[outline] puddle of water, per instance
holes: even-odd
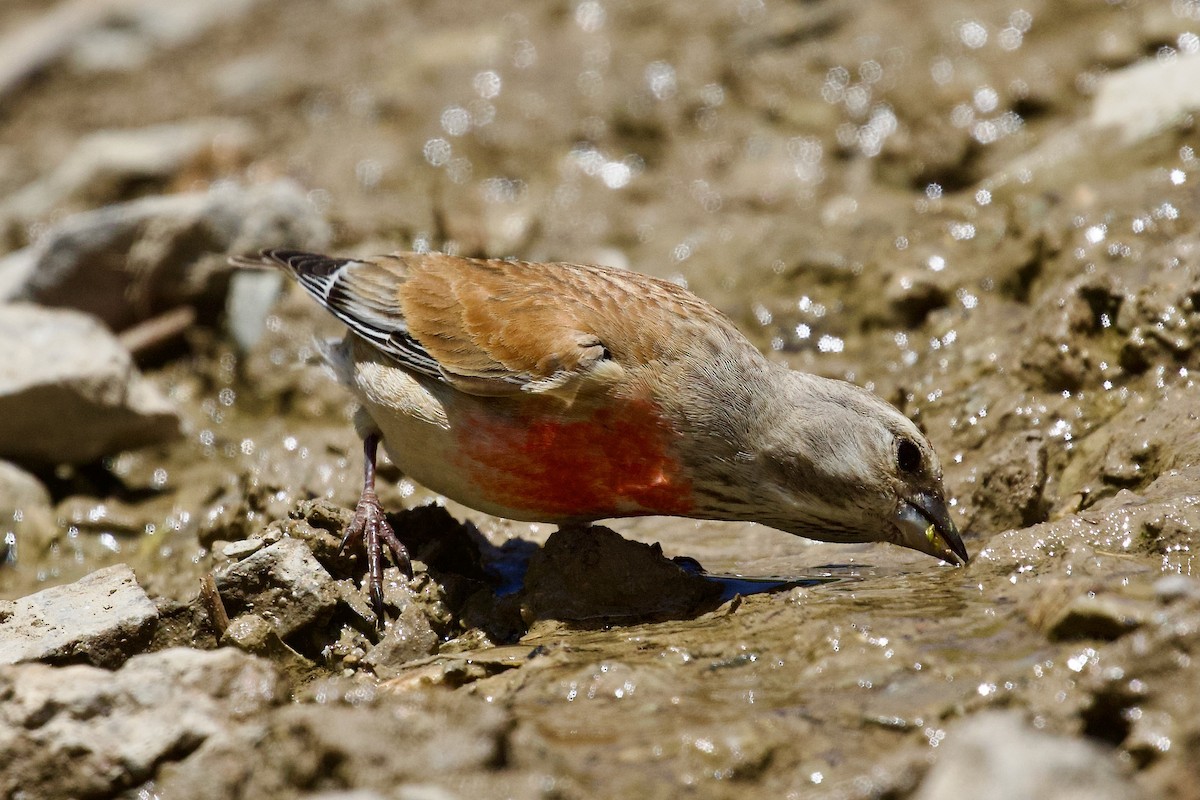
[[[686,570],[722,586],[721,601],[727,601],[736,596],[748,596],[764,593],[774,593],[797,588],[810,588],[843,581],[853,581],[858,579],[857,568],[850,566],[825,568],[822,574],[799,577],[771,576],[750,576],[714,573],[703,570],[697,561],[686,565],[680,563],[684,559],[676,558],[674,562],[683,566]]]

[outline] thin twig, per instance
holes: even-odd
[[[196,316],[195,308],[189,306],[179,306],[124,330],[118,334],[118,340],[133,355],[137,355],[179,337],[194,324]]]
[[[218,638],[224,635],[230,624],[229,618],[212,573],[206,573],[201,579],[201,587],[200,594],[208,612],[211,621],[218,634]]]

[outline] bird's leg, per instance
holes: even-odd
[[[386,517],[375,490],[376,461],[379,436],[376,432],[364,437],[364,486],[352,520],[346,530],[338,552],[340,556],[353,541],[361,540],[367,561],[368,581],[373,607],[377,615],[377,625],[382,628],[384,616],[383,583],[383,546],[386,545],[396,566],[410,579],[413,575],[410,559],[406,547],[397,537]]]

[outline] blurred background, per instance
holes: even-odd
[[[359,490],[359,458],[348,399],[313,363],[313,336],[337,335],[340,327],[272,274],[232,274],[225,257],[278,245],[357,255],[404,250],[609,264],[676,280],[717,305],[777,361],[867,386],[918,420],[942,455],[955,512],[976,562],[948,595],[924,590],[929,563],[894,548],[820,546],[749,526],[637,519],[613,527],[721,572],[763,576],[847,575],[873,586],[814,599],[823,633],[789,657],[839,710],[813,712],[775,676],[768,708],[797,715],[785,736],[754,716],[746,739],[772,742],[753,753],[718,743],[715,764],[626,775],[667,795],[685,785],[721,797],[735,778],[780,795],[942,797],[936,780],[920,781],[943,735],[939,720],[995,706],[1024,708],[1034,727],[1097,750],[1112,796],[1200,796],[1194,756],[1200,745],[1194,664],[1165,654],[1197,652],[1193,533],[1199,521],[1200,407],[1190,370],[1200,368],[1200,134],[1200,2],[1189,0],[943,2],[827,0],[456,2],[361,0],[8,0],[0,6],[0,464],[0,597],[18,597],[116,562],[130,562],[151,594],[186,602],[218,552],[314,497],[351,507]],[[623,792],[616,744],[593,764],[574,754],[556,768],[580,786]],[[447,504],[498,546],[515,538],[541,545],[548,529],[487,518]],[[1152,667],[1127,638],[1180,596],[1194,605],[1150,646]],[[384,504],[400,509],[432,498],[392,470]],[[855,631],[855,657],[826,673],[814,654]],[[810,721],[836,721],[861,748],[848,755]],[[899,710],[863,709],[874,682],[891,687]],[[881,625],[910,649],[904,671],[874,633]],[[631,737],[632,760],[645,759],[668,729]],[[972,621],[930,640],[927,622],[954,616]],[[1108,669],[1160,671],[1138,689]],[[721,646],[745,648],[752,635],[735,628]],[[1063,612],[1112,593],[1114,605]],[[870,770],[898,747],[892,772]],[[863,621],[873,605],[897,616]],[[930,657],[941,671],[921,684]]]

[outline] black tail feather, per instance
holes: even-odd
[[[232,256],[228,262],[235,267],[247,269],[285,268],[299,277],[309,276],[317,278],[327,278],[352,259],[334,258],[320,254],[302,251],[282,249],[264,249],[256,256]]]

